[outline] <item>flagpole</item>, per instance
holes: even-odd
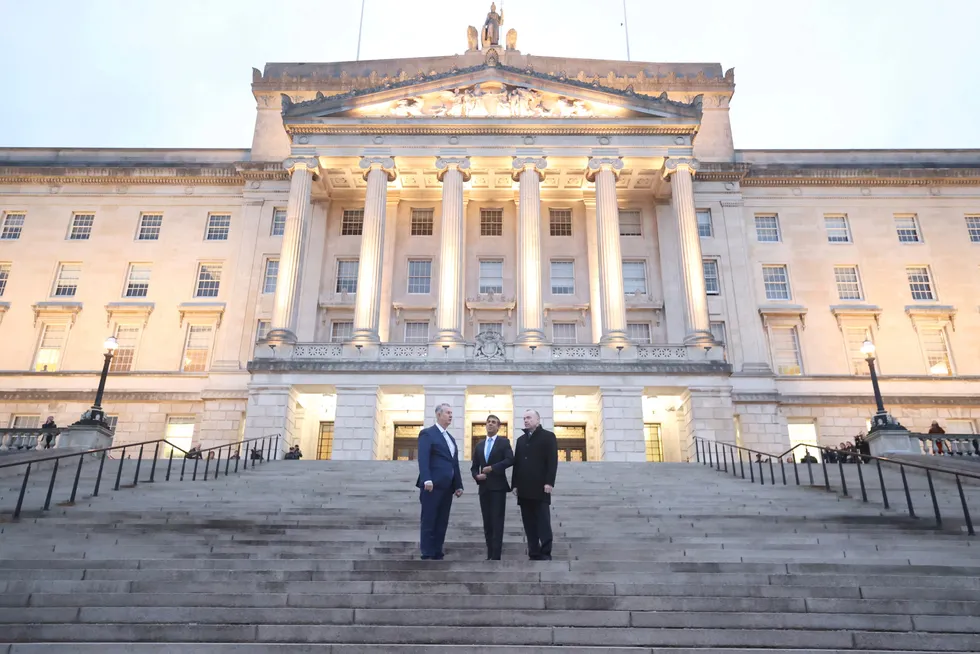
[[[358,35],[357,48],[356,61],[359,61],[360,55],[361,37],[363,28],[363,24],[364,8],[366,0],[362,0],[362,4],[361,9]]]
[[[624,22],[626,37],[627,61],[631,61],[630,55],[629,40],[628,26],[627,13],[626,0],[623,0]]]

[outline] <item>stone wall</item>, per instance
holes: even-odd
[[[372,460],[375,455],[382,425],[379,416],[380,388],[375,385],[337,387],[337,399],[333,449],[333,460]]]
[[[740,428],[741,445],[747,448],[776,455],[785,452],[789,447],[786,414],[780,410],[780,406],[776,402],[743,403],[734,403],[734,412],[738,415]]]
[[[602,452],[602,461],[641,462],[646,460],[642,404],[642,387],[622,387],[620,388],[601,388],[600,405],[601,417],[600,422],[601,440],[604,444]]]
[[[682,393],[678,419],[682,455],[686,450],[688,459],[694,460],[694,449],[693,440],[696,436],[712,441],[735,444],[734,410],[730,387],[719,387],[717,388],[691,388]],[[745,426],[742,430],[743,443],[745,440]]]

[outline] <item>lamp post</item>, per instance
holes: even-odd
[[[75,423],[77,425],[94,425],[106,427],[105,415],[101,405],[108,373],[111,362],[118,345],[117,338],[110,336],[104,342],[105,351],[104,356],[104,363],[96,396],[91,409],[83,414],[82,419]]]
[[[876,347],[873,342],[869,340],[865,340],[861,347],[861,352],[866,356],[866,360],[868,364],[876,403],[876,412],[872,419],[871,432],[884,429],[905,429],[895,419],[888,414],[884,407],[875,365],[875,355]]]

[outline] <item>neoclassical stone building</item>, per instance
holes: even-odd
[[[792,440],[836,444],[864,430],[874,406],[862,342],[874,341],[887,408],[910,428],[923,429],[936,418],[951,432],[974,431],[980,418],[980,151],[742,151],[734,149],[729,117],[735,73],[716,64],[671,64],[532,57],[487,35],[479,45],[473,30],[466,53],[445,57],[318,64],[271,64],[252,74],[257,120],[251,149],[243,150],[0,149],[0,425],[25,427],[53,414],[60,425],[76,420],[94,396],[105,336],[119,339],[105,402],[120,443],[168,436],[180,443],[209,445],[279,432],[311,458],[382,459],[413,457],[414,437],[441,401],[456,407],[454,431],[469,440],[492,411],[512,429],[529,407],[557,428],[566,458],[615,461],[687,459],[693,434],[782,453]]]

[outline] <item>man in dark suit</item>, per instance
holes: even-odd
[[[553,538],[550,520],[550,508],[551,496],[556,478],[558,459],[557,439],[554,433],[543,428],[540,424],[540,416],[536,410],[527,410],[524,415],[524,434],[516,441],[512,485],[520,506],[528,547],[528,555],[531,560],[551,560]]]
[[[494,415],[488,415],[486,422],[486,438],[474,445],[472,458],[471,471],[473,478],[477,482],[487,548],[487,560],[501,560],[507,494],[510,490],[505,470],[513,465],[514,457],[508,438],[497,435],[500,427],[500,419]]]
[[[416,484],[420,491],[421,513],[420,545],[422,560],[440,560],[444,558],[443,546],[448,525],[453,497],[461,497],[463,489],[456,442],[448,431],[453,415],[451,407],[447,404],[440,404],[435,409],[436,424],[421,431],[418,440],[418,458],[419,476]]]

